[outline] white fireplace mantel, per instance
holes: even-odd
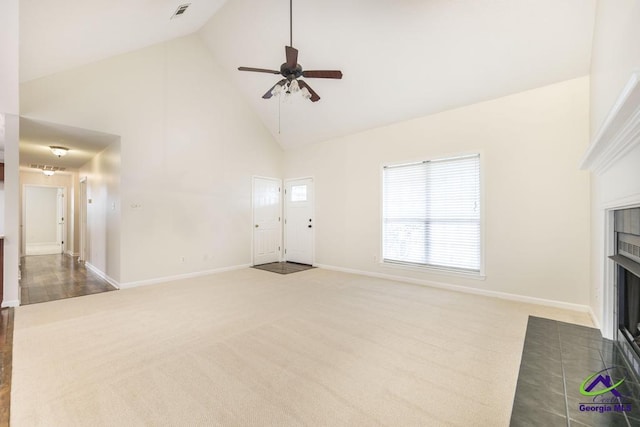
[[[640,143],[640,72],[634,72],[622,91],[600,129],[593,139],[580,164],[581,169],[587,169],[597,174],[601,174]]]

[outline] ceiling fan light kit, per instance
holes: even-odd
[[[301,65],[297,63],[298,54],[298,50],[293,47],[292,38],[292,0],[290,0],[290,45],[285,47],[285,52],[286,62],[281,65],[279,71],[268,69],[248,67],[239,67],[238,70],[243,71],[257,72],[282,75],[285,78],[278,82],[262,96],[265,100],[275,96],[288,96],[300,93],[304,99],[309,99],[313,102],[320,100],[320,96],[300,77],[311,78],[342,79],[342,72],[338,70],[314,70],[304,71]]]

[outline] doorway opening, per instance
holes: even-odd
[[[120,274],[120,136],[107,133],[21,117],[19,133],[20,190],[20,274],[17,291],[22,305],[84,295],[116,289]],[[31,193],[39,191],[51,195],[50,189],[37,187],[57,187],[62,189],[58,195],[58,211],[55,218],[48,216],[49,209],[37,209],[37,201]]]
[[[73,183],[75,176],[71,174],[59,174],[53,178],[49,184],[44,183],[41,173],[21,170],[22,189],[22,218],[20,278],[20,297],[21,305],[25,305],[115,290],[113,286],[93,272],[86,269],[84,264],[78,262],[78,254],[73,253],[73,243],[66,244],[73,241],[73,229],[76,191]],[[71,218],[67,222],[67,214]],[[31,183],[40,180],[38,184]]]
[[[66,188],[57,186],[25,185],[23,195],[23,216],[22,220],[23,228],[24,255],[49,255],[65,253],[65,237],[66,233],[65,214]]]

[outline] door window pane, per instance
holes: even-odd
[[[307,201],[307,185],[299,185],[295,186],[291,186],[291,201],[294,202],[298,202]]]

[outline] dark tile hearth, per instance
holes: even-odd
[[[580,392],[580,386],[587,377],[606,368],[617,366],[627,368],[627,363],[615,342],[602,338],[599,330],[592,328],[530,316],[528,323],[511,418],[510,426],[574,426],[578,427],[591,426],[640,426],[640,383],[630,369],[626,369],[627,374],[624,383],[616,389],[622,397],[617,401],[630,404],[632,409],[628,412],[616,412],[611,405],[602,403],[594,404],[593,397],[583,396]],[[580,411],[580,404],[586,404],[599,410],[593,411]],[[611,392],[607,392],[606,397],[616,398]]]
[[[276,262],[253,266],[253,268],[276,273],[283,274],[287,274],[294,273],[311,269],[316,267],[307,264],[303,264],[288,262]]]

